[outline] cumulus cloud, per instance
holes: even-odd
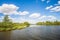
[[[41,16],[39,19],[39,20],[44,21],[55,21],[57,18],[54,16]]]
[[[52,7],[52,5],[48,6],[44,9],[49,10],[52,12],[60,12],[60,1],[58,1],[58,3],[53,5]]]
[[[45,21],[45,20],[55,20],[57,18],[53,16],[41,16],[40,13],[34,13],[29,15],[29,19],[27,19],[20,16],[19,18],[13,18],[13,17],[9,16],[9,19],[12,19],[13,22],[24,22],[26,21],[30,23],[36,23],[37,22],[37,20],[30,19],[30,18],[37,18],[38,19],[39,18],[41,21],[44,20]],[[21,11],[18,11],[19,7],[16,6],[12,4],[4,4],[0,6],[0,13],[6,14],[5,15],[17,14],[17,15],[26,15],[30,13],[28,11],[23,11],[22,13]],[[46,8],[48,10],[53,10],[54,12],[57,9],[58,12],[60,9],[59,9],[60,7],[53,7],[53,6],[51,6]],[[3,16],[2,17],[0,17],[0,20],[4,18]],[[55,9],[54,8],[55,8]],[[54,9],[54,10],[53,9]],[[40,18],[39,17],[40,17]]]
[[[51,4],[50,6],[45,8],[47,10],[53,7]]]
[[[60,12],[60,6],[54,6],[56,7],[52,6],[48,6],[50,7],[46,7],[46,10],[50,10],[52,12]]]
[[[51,0],[47,0],[47,3],[51,2],[49,1]]]
[[[60,12],[60,6],[57,6],[50,9],[50,10],[54,12]]]
[[[11,18],[14,23],[16,22],[17,23],[21,23],[28,22],[32,24],[34,24],[38,21],[31,19],[27,19],[23,17],[15,18],[14,18],[10,16],[9,17],[10,20]]]
[[[60,4],[60,1],[58,1],[58,4]]]
[[[0,7],[0,13],[3,13],[5,15],[11,15],[12,14],[17,15],[15,14],[20,15],[26,15],[30,13],[27,11],[22,11],[24,12],[18,11],[19,7],[13,4],[2,4]]]
[[[42,2],[46,1],[46,3],[49,3],[51,1],[49,0],[41,0]]]
[[[31,18],[36,18],[40,17],[40,13],[34,13],[29,16]]]
[[[25,11],[21,12],[20,10],[19,14],[22,15],[26,15],[30,13],[27,11]]]
[[[10,16],[9,15],[9,19],[12,19],[13,23],[14,22],[22,23],[27,21],[28,22],[32,24],[34,24],[40,21],[55,21],[57,18],[54,16],[49,15],[51,16],[43,16],[45,15],[41,16],[38,18],[37,19],[37,20],[29,18],[21,17],[18,18],[14,17],[14,18]]]
[[[12,4],[2,4],[0,7],[0,13],[7,14],[11,14],[16,12],[16,11],[20,8]]]
[[[18,23],[22,20],[20,18],[12,17],[13,16],[8,16],[10,20],[11,19],[12,22],[18,22]]]

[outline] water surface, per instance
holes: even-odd
[[[34,25],[30,25],[30,27],[20,30],[16,30],[5,32],[0,32],[0,40],[60,40],[60,26],[40,26]]]

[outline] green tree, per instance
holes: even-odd
[[[9,15],[5,15],[5,16],[2,23],[2,27],[5,28],[9,28],[10,27],[11,28],[13,26],[11,21],[8,16]]]
[[[8,23],[6,22],[11,22],[11,21],[8,16],[9,15],[5,15],[4,20],[3,18],[3,22]]]
[[[25,25],[29,26],[30,24],[28,22],[24,22]]]
[[[60,22],[56,20],[55,22],[54,20],[54,25],[60,25]]]
[[[35,24],[39,25],[43,25],[45,23],[43,22],[39,22]]]

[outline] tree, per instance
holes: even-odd
[[[11,22],[11,21],[8,16],[9,15],[5,15],[4,20],[3,18],[3,22],[8,23],[6,22]]]
[[[25,25],[29,26],[30,24],[28,22],[24,22]]]
[[[43,22],[39,22],[35,24],[39,25],[43,25],[45,23]]]
[[[57,21],[54,21],[55,26],[56,25],[60,25],[60,22],[56,20]]]
[[[8,28],[11,27],[9,28],[13,27],[12,23],[8,16],[9,15],[5,15],[5,16],[2,23],[2,27],[4,28]]]

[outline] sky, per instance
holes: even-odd
[[[27,21],[27,22],[31,23],[35,23],[43,21],[53,21],[57,20],[60,21],[60,0],[0,0],[0,21],[2,21],[5,15],[9,15],[9,19],[12,19],[13,22],[19,22],[19,23]]]

